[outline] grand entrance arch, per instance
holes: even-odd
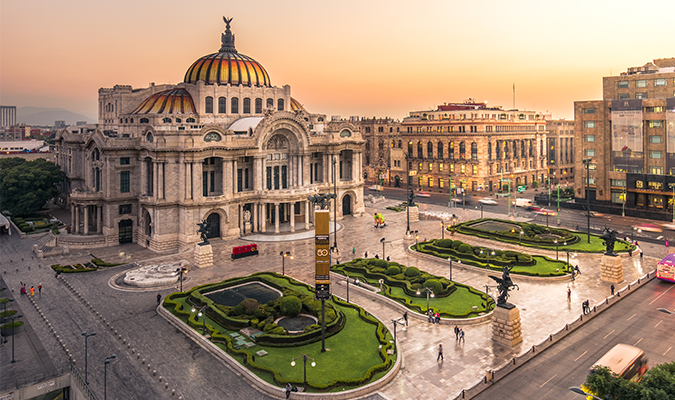
[[[121,220],[118,224],[119,240],[119,244],[129,243],[133,243],[133,221],[130,219],[124,219],[126,220]]]
[[[342,201],[342,214],[343,216],[352,214],[351,205],[352,201],[351,199],[351,195],[347,194],[343,196]]]
[[[208,216],[206,220],[208,224],[208,229],[207,238],[211,239],[212,238],[220,238],[221,227],[220,226],[220,215],[215,212]]]

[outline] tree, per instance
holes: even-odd
[[[59,192],[56,185],[65,179],[65,173],[56,165],[43,159],[38,159],[28,162],[20,162],[14,161],[15,165],[11,168],[5,169],[5,165],[1,164],[0,177],[0,209],[10,211],[13,216],[28,215],[40,209],[47,201],[56,196]],[[8,161],[7,164],[13,165]]]
[[[600,367],[594,368],[593,373],[588,375],[584,385],[597,396],[601,398],[628,400],[637,399],[663,400],[675,398],[675,362],[671,363],[658,365],[648,370],[639,383],[629,381],[614,374],[607,367]]]
[[[6,173],[14,167],[25,163],[26,161],[25,159],[17,157],[14,157],[10,158],[0,159],[0,179],[4,173]]]

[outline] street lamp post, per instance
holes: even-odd
[[[590,195],[589,197],[590,189],[590,164],[592,159],[588,158],[581,161],[585,167],[587,173],[585,189],[586,189],[587,211],[587,227],[588,243],[590,243]]]
[[[334,208],[334,248],[337,254],[338,251],[337,232],[337,181],[338,175],[337,177],[336,167],[337,161],[335,157],[333,157],[332,164],[333,170],[334,192],[333,196]]]
[[[559,243],[557,239],[555,240],[554,241],[554,242],[556,246],[556,260],[558,260],[558,249]]]
[[[449,264],[449,280],[452,281],[452,267],[453,269],[452,258],[450,257],[448,258]]]
[[[490,255],[495,256],[496,253],[493,251],[489,252],[487,248],[485,252],[486,253],[487,261],[486,266],[487,264],[487,268],[489,271],[490,266],[489,261],[489,257]],[[483,253],[483,249],[481,249],[480,252],[481,256]]]
[[[407,174],[407,190],[408,198],[406,210],[407,210],[407,223],[406,234],[410,232],[409,210],[412,205],[412,199],[414,198],[414,194],[410,186],[411,179],[410,172],[410,155],[407,153],[405,153],[406,166]],[[410,146],[413,142],[408,142]]]
[[[551,205],[551,179],[550,174],[548,177],[547,175],[548,183],[548,206],[550,209]]]
[[[179,275],[180,285],[180,292],[183,292],[183,274],[188,272],[188,269],[184,267],[179,267],[181,268],[177,268],[176,271]]]
[[[8,317],[10,321],[11,326],[12,346],[12,358],[11,363],[16,363],[15,356],[14,333],[14,330],[15,320],[24,316],[20,315],[15,315],[11,317]]]
[[[286,252],[282,251],[281,250],[280,255],[282,258],[282,276],[285,276],[285,260],[288,256],[292,261],[293,257],[290,252]]]
[[[560,225],[560,186],[558,182],[557,187],[557,207],[558,221],[558,225]]]
[[[396,338],[397,326],[398,324],[405,325],[405,322],[403,322],[404,318],[402,316],[401,318],[395,319],[391,319],[392,324],[393,322],[394,330],[394,336],[393,334],[394,342],[394,346],[396,349]]]
[[[348,303],[350,302],[349,297],[349,289],[350,279],[348,275],[346,275],[347,289],[347,295],[346,299]],[[358,286],[360,282],[359,281],[357,277],[354,281],[354,285],[355,284]]]
[[[415,249],[417,252],[418,248],[418,241],[419,237],[418,232],[417,230],[410,232],[414,235],[415,239]]]
[[[116,356],[117,355],[113,354],[111,356],[106,358],[104,361],[104,400],[107,400],[107,365],[111,363],[115,358],[116,360]]]
[[[386,259],[385,254],[385,239],[384,237],[380,239],[380,243],[381,242],[383,247],[382,258],[384,260]]]
[[[200,308],[196,319],[198,323],[198,318],[203,316],[202,320],[203,322],[202,331],[202,335],[205,335],[205,324],[206,318],[205,311],[204,311],[207,306],[205,304],[204,306]],[[191,310],[192,314],[193,313],[198,310],[197,309],[193,307]]]
[[[430,288],[426,287],[421,288],[426,291],[427,303],[427,313],[429,310],[429,302],[430,297],[432,298],[436,297],[435,296],[433,292]],[[421,295],[421,292],[419,288],[416,293],[418,296]]]
[[[11,299],[2,299],[4,300],[3,303],[4,310],[3,314],[7,319],[7,304],[8,302],[12,302],[15,300]],[[5,336],[4,338],[3,336],[3,343],[7,343],[8,341]]]
[[[97,333],[89,333],[83,332],[82,335],[85,339],[85,384],[89,385],[88,384],[88,340],[87,342],[88,337],[97,335],[95,334]]]
[[[672,205],[673,211],[673,222],[675,222],[675,183],[669,183],[669,185],[673,190],[673,207]],[[625,193],[624,195],[624,210],[625,208]],[[625,185],[624,187],[624,194],[625,192]]]
[[[302,355],[298,357],[293,358],[291,364],[294,367],[296,363],[295,362],[296,359],[303,358],[304,366],[304,384],[307,385],[307,375],[306,371],[307,359],[309,359],[313,362],[311,362],[311,366],[314,367],[316,366],[316,363],[314,359],[303,353],[301,353]]]
[[[444,239],[445,226],[443,220],[441,220],[440,225],[441,223],[442,231],[442,239]]]

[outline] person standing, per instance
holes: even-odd
[[[428,317],[428,321],[429,323],[433,323],[433,314],[432,310],[428,310],[428,314],[427,312]]]
[[[41,291],[42,287],[41,282],[38,286],[38,291],[41,296]]]
[[[610,287],[610,291],[612,296],[613,296],[615,291],[615,287],[613,283]]]
[[[368,256],[368,252],[366,251],[364,254],[364,258],[366,258],[367,260]]]
[[[438,351],[437,363],[440,359],[442,362],[443,358],[443,353],[442,344],[439,344]]]
[[[157,305],[159,306],[161,302],[161,294],[158,293],[157,296]]]
[[[30,290],[30,294],[32,298],[34,295],[35,290],[34,286],[31,286]]]
[[[669,241],[667,237],[665,240],[665,247],[668,248],[669,246]]]
[[[355,246],[353,246],[352,250],[352,254],[355,255]]]
[[[406,310],[403,315],[403,319],[404,317],[406,328],[408,325],[408,315]]]
[[[465,343],[464,334],[463,328],[462,330],[460,327],[459,338],[459,342],[464,343]]]
[[[285,389],[286,395],[286,399],[288,399],[292,390],[292,386],[289,381],[286,386]]]
[[[458,341],[459,337],[459,331],[460,331],[457,325],[455,325],[454,330],[454,332],[456,336],[456,341]]]
[[[571,290],[572,289],[568,288],[567,295],[567,300],[570,301],[571,299]]]

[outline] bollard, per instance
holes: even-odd
[[[638,278],[637,281],[638,284],[640,284],[640,278]]]
[[[593,312],[597,312],[596,306],[594,306],[593,311]]]
[[[135,354],[136,350],[135,348],[132,348],[131,352],[132,350],[132,354]]]
[[[175,389],[172,389],[172,396],[175,396]]]
[[[162,382],[163,378],[162,376],[159,376],[159,382]]]
[[[147,370],[150,370],[151,367],[149,363],[147,366]]]
[[[552,335],[553,334],[549,335],[549,341],[553,342],[551,341],[553,341]]]
[[[513,358],[512,362],[513,360],[513,365],[516,365],[516,359],[514,356]]]
[[[567,323],[565,326],[565,330],[568,331],[569,330],[569,326]]]
[[[534,354],[536,350],[535,349],[535,345],[533,345],[532,347],[532,351]]]
[[[153,376],[156,376],[156,370],[153,370]]]
[[[165,389],[168,389],[168,382],[165,382]]]
[[[630,290],[630,284],[628,284],[627,289],[628,290]]]

